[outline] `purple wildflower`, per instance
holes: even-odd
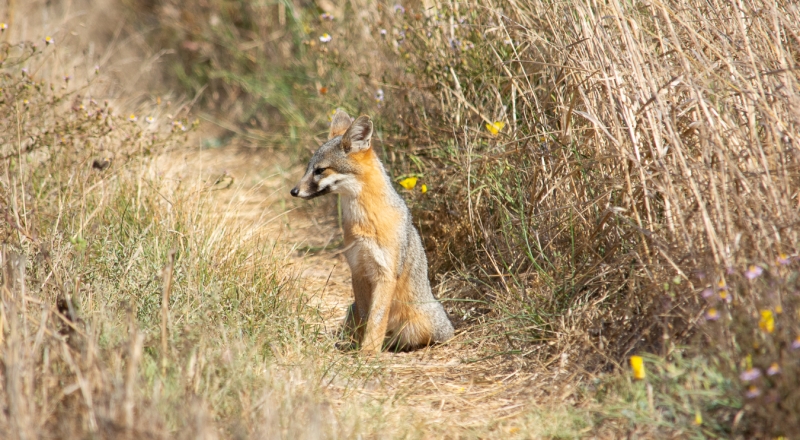
[[[399,12],[402,14],[406,13],[405,12],[405,8],[403,6],[399,4],[395,4],[393,7],[393,11],[396,13]]]
[[[715,321],[719,319],[720,315],[719,311],[715,308],[709,308],[707,312],[706,312],[704,316],[707,321]]]
[[[792,342],[791,347],[793,350],[800,349],[800,336],[799,336]]]
[[[773,376],[780,373],[781,369],[778,363],[772,363],[768,369],[767,368],[766,374],[769,376]]]
[[[705,288],[701,293],[701,294],[704,299],[708,299],[712,297],[714,294],[714,290],[710,288]]]
[[[752,280],[760,276],[763,272],[763,268],[760,267],[755,265],[750,265],[748,269],[745,273],[745,277],[751,280]]]
[[[777,259],[778,264],[783,265],[788,265],[791,261],[791,257],[790,257],[784,253],[780,253]]]
[[[748,399],[752,399],[757,397],[761,395],[761,391],[758,387],[754,386],[750,386],[746,392],[745,395]]]
[[[757,368],[751,368],[746,370],[740,374],[740,379],[745,382],[749,382],[754,380],[760,377],[761,375],[761,371]]]

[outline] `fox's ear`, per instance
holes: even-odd
[[[330,131],[328,140],[338,136],[344,134],[350,126],[352,122],[352,118],[342,109],[337,109],[333,117],[332,118]]]
[[[342,146],[345,153],[349,153],[363,151],[370,148],[370,141],[373,131],[373,125],[368,115],[362,115],[356,119],[343,135],[342,140]]]

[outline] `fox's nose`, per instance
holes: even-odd
[[[290,192],[290,193],[293,197],[297,197],[299,193],[299,192],[298,188],[294,187]]]

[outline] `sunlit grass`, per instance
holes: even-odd
[[[742,3],[678,0],[661,4],[570,2],[461,2],[424,9],[409,3],[374,3],[356,12],[350,3],[323,10],[293,2],[125,2],[136,33],[124,44],[159,50],[169,87],[184,87],[185,103],[97,98],[115,89],[108,73],[129,69],[88,60],[77,70],[65,28],[43,29],[26,43],[2,45],[0,82],[3,234],[3,406],[0,430],[32,436],[253,437],[536,437],[629,436],[762,437],[788,435],[798,430],[798,356],[800,352],[797,187],[797,40],[800,9],[790,1]],[[381,362],[335,351],[315,309],[267,229],[244,229],[231,218],[237,204],[218,205],[207,187],[170,175],[161,161],[166,151],[194,151],[190,110],[257,147],[281,148],[299,164],[327,133],[327,113],[338,107],[375,116],[375,145],[410,206],[426,243],[436,290],[461,326],[460,341],[444,350],[481,348],[460,359],[470,366],[490,359],[513,374],[537,376],[536,396],[548,395],[548,402],[514,400],[507,419],[465,427],[413,404],[393,386],[398,377]],[[10,20],[0,24],[4,37],[18,31]],[[301,244],[304,253],[328,249]]]

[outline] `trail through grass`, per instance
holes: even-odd
[[[552,384],[567,372],[532,372],[515,365],[502,355],[496,355],[480,343],[481,332],[463,328],[449,344],[406,353],[382,353],[377,360],[365,360],[357,353],[332,351],[315,361],[322,372],[318,380],[325,384],[324,394],[334,402],[355,401],[412,421],[414,435],[446,435],[449,430],[499,435],[520,431],[520,415],[530,412],[536,401],[556,391],[552,386],[545,390],[542,384]],[[287,158],[280,155],[266,155],[261,151],[239,150],[233,145],[222,149],[206,150],[193,154],[191,160],[185,162],[179,155],[166,161],[174,164],[176,173],[202,181],[202,176],[212,177],[227,173],[234,183],[213,193],[208,214],[216,210],[234,213],[237,223],[245,235],[254,234],[247,229],[258,228],[262,234],[277,238],[276,247],[297,276],[297,289],[309,298],[307,303],[318,310],[319,337],[308,350],[329,349],[338,339],[338,329],[352,300],[349,269],[338,245],[329,250],[330,243],[342,241],[331,199],[313,203],[291,199],[287,192],[301,167],[288,168]],[[558,385],[559,397],[568,398],[576,389]],[[354,371],[336,371],[338,364],[362,364]],[[386,426],[386,435],[401,434],[395,426]],[[571,421],[565,420],[564,429],[571,430]],[[447,289],[445,283],[438,288]]]

